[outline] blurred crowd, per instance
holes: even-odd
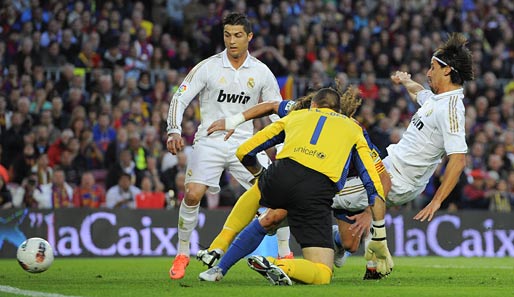
[[[198,101],[193,101],[184,114],[183,136],[189,147],[175,157],[166,152],[166,119],[170,99],[187,73],[198,62],[224,49],[221,20],[228,11],[246,12],[255,26],[250,52],[270,67],[279,81],[284,99],[294,99],[318,88],[332,85],[335,78],[344,84],[357,86],[364,101],[356,117],[368,130],[372,139],[384,154],[387,145],[398,141],[416,109],[403,88],[391,84],[389,77],[394,70],[408,71],[416,81],[426,85],[426,74],[432,53],[451,31],[465,32],[474,58],[475,81],[465,85],[466,129],[469,149],[467,170],[443,207],[453,210],[472,208],[510,211],[514,201],[514,3],[506,0],[467,0],[315,1],[273,0],[255,1],[203,0],[103,1],[14,0],[2,2],[0,15],[0,208],[21,207],[47,208],[82,207],[174,208],[183,197],[185,170],[195,131],[200,122]],[[244,189],[226,172],[221,179],[222,191],[203,200],[202,207],[231,207]],[[433,195],[446,168],[444,159],[422,197],[408,207],[421,208]],[[255,120],[256,130],[266,124],[265,120]]]

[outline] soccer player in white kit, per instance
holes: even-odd
[[[467,41],[463,34],[452,33],[446,43],[434,52],[427,75],[431,90],[426,90],[422,85],[413,81],[409,73],[397,71],[391,78],[394,83],[401,84],[407,89],[411,98],[421,106],[413,117],[407,129],[398,143],[387,147],[388,156],[382,161],[391,177],[392,184],[386,200],[388,205],[402,205],[418,197],[425,188],[430,178],[443,157],[447,155],[449,160],[440,186],[429,204],[414,216],[414,220],[431,221],[435,213],[456,185],[466,163],[467,144],[465,138],[465,119],[463,83],[473,79],[472,60],[471,52],[465,46]]]
[[[171,100],[167,122],[167,148],[174,155],[184,147],[184,142],[181,136],[181,124],[184,111],[190,102],[199,94],[201,123],[195,136],[192,152],[188,161],[186,176],[186,195],[180,206],[178,225],[178,252],[169,273],[171,279],[180,279],[184,277],[186,268],[189,263],[190,251],[190,237],[198,221],[199,204],[206,191],[214,193],[220,191],[219,182],[223,169],[228,169],[241,185],[248,189],[254,177],[236,158],[235,153],[238,146],[253,135],[253,122],[245,123],[239,126],[228,142],[224,140],[225,131],[207,135],[207,129],[212,122],[220,118],[226,118],[238,114],[242,116],[242,112],[262,100],[282,100],[276,79],[267,66],[248,53],[248,46],[253,36],[251,24],[244,14],[230,13],[225,18],[223,23],[225,50],[198,63],[188,74]]]

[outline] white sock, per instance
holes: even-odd
[[[278,256],[280,257],[284,257],[290,254],[291,250],[290,249],[289,243],[290,235],[290,230],[288,226],[284,227],[282,227],[277,230],[276,234],[278,245]]]
[[[190,255],[190,240],[192,232],[197,225],[198,221],[199,207],[200,203],[194,206],[189,206],[185,204],[185,200],[183,200],[180,206],[179,210],[178,233],[178,239],[179,237],[178,246],[178,254],[184,254],[188,256]]]

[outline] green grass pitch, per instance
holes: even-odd
[[[200,282],[196,276],[205,269],[198,261],[192,259],[184,279],[174,282],[167,277],[171,258],[86,258],[80,259],[56,258],[51,268],[46,272],[39,274],[29,274],[21,269],[15,259],[0,259],[0,296],[23,296],[5,292],[5,287],[34,291],[35,294],[26,296],[38,296],[37,292],[70,296],[108,297],[137,296],[177,296],[181,297],[196,296],[287,296],[295,297],[306,296],[385,296],[419,296],[514,296],[514,258],[443,258],[437,257],[395,258],[395,269],[388,278],[378,281],[362,281],[365,260],[358,255],[350,258],[343,268],[335,269],[334,278],[330,285],[319,286],[295,285],[291,287],[273,287],[261,276],[248,268],[245,261],[240,261],[219,283]]]

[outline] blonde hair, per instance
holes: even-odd
[[[348,86],[343,92],[343,86],[341,82],[337,79],[335,79],[336,90],[340,93],[340,108],[341,108],[340,112],[345,115],[349,117],[353,117],[353,116],[361,104],[363,100],[358,96],[359,90],[352,85]]]

